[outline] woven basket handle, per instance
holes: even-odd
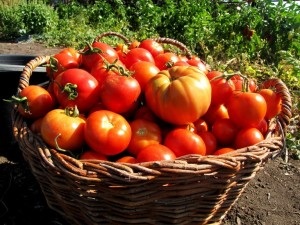
[[[50,60],[50,56],[37,56],[37,57],[28,62],[24,67],[22,73],[21,73],[19,82],[18,89],[17,91],[19,92],[26,87],[30,85],[29,84],[30,78],[34,69],[41,65],[45,64],[46,63]]]
[[[271,78],[273,79],[266,80],[266,81],[262,83],[261,88],[267,88],[274,89],[276,93],[277,93],[280,95],[282,102],[282,106],[280,114],[278,115],[278,119],[284,131],[289,123],[292,116],[292,103],[290,93],[287,87],[283,81],[277,78]]]
[[[113,36],[117,37],[121,39],[126,43],[124,44],[130,45],[131,41],[130,43],[130,40],[123,35],[117,32],[108,31],[110,32],[105,32],[97,36],[94,40],[94,42],[96,42],[100,41],[101,38],[109,36]]]

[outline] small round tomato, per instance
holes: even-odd
[[[170,52],[165,52],[160,54],[155,57],[154,58],[155,64],[160,70],[164,70],[169,68],[173,66],[178,60],[179,62],[179,58],[176,53]]]
[[[103,83],[100,94],[101,100],[104,106],[109,110],[113,111],[117,113],[126,113],[130,111],[136,104],[141,93],[141,88],[137,80],[131,76],[122,75],[116,74],[112,74],[106,78]]]
[[[256,144],[264,140],[264,137],[260,131],[256,128],[242,128],[237,134],[234,143],[235,148],[241,148],[251,146]]]
[[[223,147],[225,148],[221,148],[215,151],[214,154],[215,155],[221,155],[231,152],[233,152],[235,149],[228,147]]]
[[[265,117],[267,109],[267,104],[263,96],[257,93],[236,91],[231,96],[226,105],[228,111],[229,117],[234,123],[236,126],[243,127],[256,127],[260,122]]]
[[[210,73],[209,72],[209,71],[205,63],[198,57],[193,57],[189,59],[188,58],[187,62],[189,65],[194,66],[195,66],[206,74]]]
[[[231,120],[227,118],[222,118],[224,119],[220,119],[216,120],[212,126],[212,132],[216,138],[218,144],[224,146],[228,146],[232,144],[233,144],[234,141],[237,133],[238,132],[238,128],[236,126]]]
[[[129,69],[133,64],[139,61],[145,61],[149,62],[154,63],[154,59],[151,53],[147,50],[143,48],[137,47],[138,48],[134,48],[128,51],[125,57],[124,62],[125,66]]]
[[[267,134],[269,125],[268,124],[266,120],[267,119],[265,119],[261,120],[261,121],[256,128],[265,136]]]
[[[175,153],[176,157],[178,157],[189,154],[194,154],[205,155],[206,153],[206,147],[204,142],[200,136],[193,132],[186,129],[180,128],[175,128],[167,133],[165,138],[163,144],[169,148]]]
[[[204,132],[200,132],[199,135],[201,137],[205,144],[206,148],[206,155],[211,155],[216,151],[217,145],[217,140],[213,133],[209,131],[202,131]]]
[[[165,146],[161,144],[153,144],[141,149],[136,158],[138,163],[145,162],[154,161],[169,160],[173,160],[177,157],[176,156],[172,150]]]
[[[82,160],[103,160],[107,161],[108,160],[107,156],[104,155],[98,152],[91,150],[87,150],[85,151],[80,155],[79,159]]]
[[[79,111],[83,113],[88,111],[91,107],[99,101],[100,96],[99,92],[100,87],[96,78],[86,71],[82,69],[74,68],[73,69],[69,69],[65,71],[58,75],[54,81],[53,86],[53,90],[58,102],[63,108],[68,107],[73,107],[76,105]]]
[[[30,119],[36,119],[42,117],[48,112],[53,109],[54,109],[55,105],[56,102],[54,97],[44,88],[40,86],[36,85],[29,85],[21,90],[18,95],[19,96],[12,96],[11,99],[5,101],[18,104],[18,112],[24,117]]]
[[[119,114],[113,112],[108,110],[100,110],[92,112],[87,118],[86,123],[84,129],[84,137],[88,145],[91,149],[100,153],[107,156],[112,155],[116,155],[124,151],[128,147],[131,137],[131,128],[129,124],[125,118]]]
[[[218,119],[225,118],[229,118],[228,112],[226,106],[222,104],[223,105],[210,105],[209,109],[208,110],[202,118],[204,119],[209,126],[213,126],[211,125]]]
[[[281,96],[271,89],[261,89],[256,92],[263,96],[267,104],[267,109],[265,117],[268,120],[275,117],[276,116],[281,112]]]
[[[219,71],[211,71],[207,73],[207,76],[210,81],[211,86],[212,90],[212,97],[211,104],[213,105],[217,105],[226,104],[230,96],[231,96],[235,89],[235,87],[232,81],[231,80],[227,80],[224,76],[223,78],[223,73]]]
[[[75,108],[66,108],[65,110],[61,109],[54,109],[47,113],[43,118],[41,125],[41,135],[44,141],[49,145],[54,148],[58,148],[71,151],[80,149],[84,143],[84,130],[86,119],[83,115],[79,114],[78,110]]]
[[[31,131],[37,134],[40,134],[41,130],[41,125],[43,118],[44,117],[39,117],[41,118],[36,119],[31,123],[30,128]]]
[[[208,125],[207,123],[204,119],[200,118],[198,119],[193,123],[194,127],[196,133],[198,134],[202,132],[208,131],[209,127],[208,129]]]
[[[162,45],[156,41],[152,39],[144,39],[146,40],[142,40],[139,45],[140,48],[144,48],[148,50],[152,55],[154,57],[155,57],[159,54],[163,53],[164,51],[164,49]]]
[[[136,119],[132,121],[131,120],[130,125],[132,133],[131,139],[127,151],[131,154],[135,156],[137,155],[139,151],[149,145],[153,144],[157,144],[161,143],[162,139],[162,135],[160,127],[155,123],[151,121],[143,119]]]
[[[134,77],[139,83],[142,91],[144,91],[145,86],[151,78],[155,76],[160,70],[157,68],[155,64],[150,62],[144,61],[139,61],[135,63],[130,67],[130,71],[132,71],[132,77]]]

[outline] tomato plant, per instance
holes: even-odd
[[[131,137],[131,129],[129,124],[125,118],[119,114],[108,110],[99,110],[93,112],[87,117],[86,124],[84,128],[84,135],[86,142],[91,149],[107,156],[116,155],[124,151],[128,147]]]
[[[137,162],[141,163],[142,162],[156,161],[167,160],[173,160],[177,157],[176,156],[173,151],[164,145],[160,144],[154,144],[147,146],[141,150],[138,154],[136,158]]]
[[[163,144],[169,148],[175,153],[176,157],[178,157],[189,154],[196,154],[205,155],[206,153],[206,147],[204,142],[200,136],[193,132],[186,129],[179,128],[175,128],[167,133],[165,138]]]
[[[54,148],[66,150],[70,151],[77,150],[81,148],[85,142],[84,137],[84,129],[86,121],[85,115],[79,114],[79,111],[75,108],[58,109],[54,109],[48,112],[43,118],[41,125],[41,135],[44,141],[49,145]]]
[[[132,133],[130,142],[128,148],[128,152],[133,155],[137,157],[138,152],[142,149],[149,145],[153,144],[157,144],[161,143],[162,139],[162,135],[160,127],[155,123],[151,121],[143,119],[136,119],[132,121],[131,120],[130,125]]]
[[[100,98],[98,81],[91,74],[86,71],[82,69],[76,68],[72,68],[74,69],[69,69],[65,71],[58,75],[54,81],[53,87],[54,93],[56,97],[58,102],[63,108],[72,106],[76,105],[79,111],[83,113],[88,111],[92,106],[98,102]]]
[[[240,127],[256,127],[260,122],[265,117],[267,109],[267,105],[265,100],[262,95],[258,94],[259,93],[248,92],[236,91],[231,96],[226,105],[228,111],[229,117],[234,123],[235,124]]]
[[[145,88],[145,95],[146,103],[155,114],[163,120],[174,124],[181,125],[194,122],[208,111],[211,100],[211,87],[209,81],[204,73],[195,67],[177,66],[166,70],[160,71],[157,75],[150,79]]]
[[[17,96],[12,96],[11,99],[5,100],[6,101],[17,104],[18,106],[18,111],[23,117],[31,119],[36,119],[42,117],[48,112],[53,109],[54,109],[56,101],[55,100],[53,96],[44,88],[40,86],[36,85],[29,85],[21,90],[18,94]]]

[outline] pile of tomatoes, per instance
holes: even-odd
[[[13,96],[12,100],[18,103],[18,110],[29,122],[30,128],[33,132],[41,136],[47,145],[58,150],[70,153],[79,159],[96,159],[135,163],[160,160],[172,160],[186,154],[217,155],[255,144],[263,140],[268,130],[268,121],[280,113],[281,107],[281,98],[273,89],[259,89],[255,81],[240,74],[226,74],[219,71],[209,70],[206,64],[198,57],[193,55],[189,57],[165,49],[163,44],[151,39],[133,42],[129,45],[123,44],[112,46],[100,41],[95,41],[81,50],[66,48],[51,57],[47,65],[48,86],[29,85],[22,90],[18,96]]]

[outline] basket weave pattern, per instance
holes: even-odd
[[[285,131],[291,117],[291,100],[289,92],[284,83],[278,79],[271,79],[262,84],[267,88],[275,88],[282,98],[282,110],[279,116],[269,123],[270,130],[265,140],[256,145],[240,149],[224,155],[214,156],[186,155],[173,161],[150,162],[138,164],[124,164],[106,161],[92,160],[78,160],[48,147],[39,136],[31,132],[25,120],[16,110],[12,111],[14,133],[24,157],[41,187],[50,208],[60,213],[72,224],[84,225],[107,224],[200,224],[220,224],[227,213],[243,192],[249,181],[254,178],[257,172],[262,169],[269,160],[281,153],[284,148]],[[48,61],[49,56],[40,56],[27,63],[22,73],[19,84],[19,91],[28,86],[30,77],[34,69]]]

